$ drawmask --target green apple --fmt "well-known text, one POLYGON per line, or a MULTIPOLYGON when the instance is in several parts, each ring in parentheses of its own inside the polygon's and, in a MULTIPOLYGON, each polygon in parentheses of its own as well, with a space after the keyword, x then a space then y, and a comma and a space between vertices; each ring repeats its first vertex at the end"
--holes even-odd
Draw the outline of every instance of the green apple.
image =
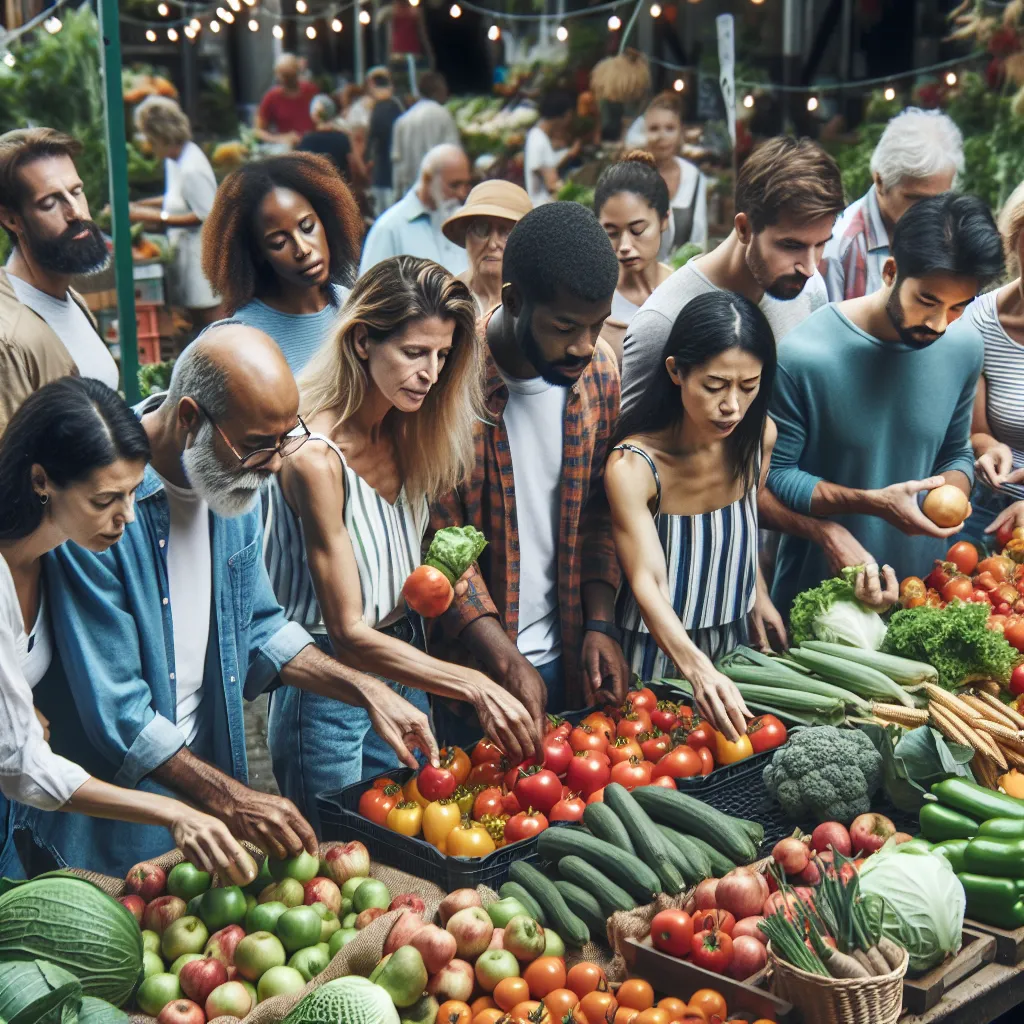
POLYGON ((357 876, 348 879, 342 886, 343 911, 345 900, 352 901, 355 892, 366 879, 366 876, 357 876))
POLYGON ((346 915, 341 921, 343 929, 355 929, 355 925, 358 918, 357 914, 353 912, 346 915))
POLYGON ((135 999, 140 1010, 153 1017, 158 1016, 163 1008, 169 1003, 182 998, 182 994, 177 976, 169 973, 159 973, 146 978, 139 987, 135 999))
POLYGON ((194 953, 187 953, 180 956, 174 960, 170 967, 170 972, 179 977, 182 967, 187 963, 194 960, 204 959, 204 954, 194 953))
POLYGON ((252 982, 242 979, 240 982, 250 996, 252 1006, 256 1005, 258 1001, 258 995, 256 987, 252 982))
POLYGON ((428 982, 428 974, 421 955, 418 950, 411 946, 402 946, 383 959, 370 975, 370 980, 385 990, 399 1009, 410 1007, 419 1000, 428 982))
POLYGON ((172 961, 186 953, 201 953, 209 937, 208 929, 202 921, 195 917, 185 916, 172 923, 162 935, 161 944, 161 954, 166 961, 172 961))
POLYGON ((528 911, 519 900, 513 897, 509 897, 493 902, 485 907, 494 927, 504 928, 516 916, 528 915, 528 911))
POLYGON ((553 929, 545 928, 544 931, 545 945, 542 954, 543 957, 565 957, 565 944, 559 935, 553 929))
POLYGON ((289 908, 282 902, 270 902, 269 903, 259 904, 247 912, 245 920, 245 929, 248 934, 257 931, 265 931, 274 932, 278 920, 289 908))
POLYGON ((246 936, 241 940, 235 950, 235 965, 242 978, 256 983, 264 973, 273 967, 285 965, 287 959, 284 947, 276 936, 266 931, 259 931, 246 936))
POLYGON ((300 855, 282 860, 273 859, 270 864, 270 873, 275 880, 280 881, 286 877, 294 879, 304 884, 317 876, 320 868, 319 858, 313 856, 304 850, 300 855))
POLYGON ((329 916, 325 917, 321 920, 321 925, 320 942, 328 942, 331 936, 337 932, 341 927, 340 919, 332 912, 328 911, 329 916))
POLYGON ((353 909, 357 914, 375 907, 386 911, 391 901, 390 894, 385 884, 377 879, 367 878, 356 890, 353 899, 353 909))
POLYGON ((143 976, 146 978, 165 972, 165 967, 161 958, 157 953, 150 950, 144 950, 143 957, 143 976))
POLYGON ((289 966, 299 971, 307 982, 324 970, 331 959, 327 942, 319 944, 302 949, 294 953, 288 961, 289 966))
POLYGON ((341 928, 332 935, 328 943, 330 955, 332 959, 337 953, 342 948, 359 934, 355 928, 351 927, 341 928))
POLYGON ((243 890, 245 896, 246 906, 246 913, 248 913, 251 909, 258 905, 256 895, 243 890))
POLYGON ((275 933, 290 954, 320 942, 321 919, 312 907, 301 906, 288 909, 277 921, 275 933))
POLYGON ((258 899, 258 903, 277 902, 282 902, 288 907, 300 906, 304 904, 304 892, 302 883, 289 877, 278 882, 274 882, 261 891, 258 899))
POLYGON ((187 861, 183 861, 172 868, 167 877, 166 887, 169 894, 179 897, 187 902, 195 897, 204 894, 211 886, 211 875, 199 869, 187 861))
POLYGON ((353 906, 352 899, 350 898, 343 897, 341 907, 338 913, 339 918, 343 918, 353 911, 353 906))
POLYGON ((411 1006, 403 1011, 400 1018, 400 1024, 434 1024, 437 1018, 439 1007, 437 999, 433 995, 425 994, 411 1006))
POLYGON ((478 957, 475 966, 475 974, 478 985, 485 993, 491 993, 499 982, 509 977, 517 977, 520 973, 519 963, 514 955, 509 951, 501 949, 491 949, 486 951, 478 957))
POLYGON ((203 895, 200 911, 200 916, 210 931, 214 932, 233 924, 242 924, 246 916, 246 901, 242 890, 236 886, 211 889, 203 895))
POLYGON ((154 931, 150 930, 144 930, 141 932, 144 951, 150 951, 159 954, 161 945, 160 935, 154 931))
POLYGON ((257 985, 258 1000, 262 1002, 267 999, 282 995, 294 994, 301 991, 306 986, 306 980, 298 970, 292 967, 284 966, 276 966, 271 968, 261 976, 257 985))
POLYGON ((201 894, 194 897, 188 901, 185 913, 186 916, 190 916, 199 917, 202 903, 202 894, 201 894))

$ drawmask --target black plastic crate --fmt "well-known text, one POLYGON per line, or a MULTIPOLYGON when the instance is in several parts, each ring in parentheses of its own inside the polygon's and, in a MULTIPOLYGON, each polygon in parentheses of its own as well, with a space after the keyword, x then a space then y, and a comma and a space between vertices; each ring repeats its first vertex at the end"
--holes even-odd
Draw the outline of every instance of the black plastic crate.
POLYGON ((333 794, 321 795, 317 799, 324 841, 346 841, 359 840, 365 844, 374 860, 439 885, 447 891, 484 885, 496 890, 507 878, 513 861, 535 861, 537 838, 526 839, 501 848, 482 858, 449 857, 443 854, 423 839, 407 837, 370 821, 358 813, 358 802, 363 792, 373 785, 374 778, 390 777, 404 784, 415 772, 403 767, 360 782, 333 794))

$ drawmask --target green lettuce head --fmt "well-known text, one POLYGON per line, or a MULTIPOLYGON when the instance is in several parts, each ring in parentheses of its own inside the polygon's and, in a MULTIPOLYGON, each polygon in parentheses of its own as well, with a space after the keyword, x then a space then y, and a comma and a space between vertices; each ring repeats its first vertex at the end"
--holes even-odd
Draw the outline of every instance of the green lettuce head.
POLYGON ((479 557, 487 543, 483 534, 473 526, 468 525, 461 527, 450 527, 439 530, 435 533, 426 557, 423 563, 437 569, 444 574, 453 585, 479 557))

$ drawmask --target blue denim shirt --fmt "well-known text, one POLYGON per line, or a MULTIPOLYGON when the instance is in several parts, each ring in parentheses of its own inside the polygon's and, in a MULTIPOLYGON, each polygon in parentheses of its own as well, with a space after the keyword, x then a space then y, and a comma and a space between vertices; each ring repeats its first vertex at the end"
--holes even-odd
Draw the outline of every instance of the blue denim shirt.
MULTIPOLYGON (((51 720, 51 743, 97 776, 120 785, 168 793, 146 776, 180 750, 186 740, 177 727, 173 629, 166 556, 170 511, 160 476, 149 466, 136 496, 136 517, 117 544, 98 556, 70 542, 45 557, 48 602, 60 658, 36 689, 37 705, 51 720)), ((210 637, 207 652, 200 735, 192 750, 243 783, 248 778, 242 700, 256 697, 274 683, 280 669, 313 640, 302 627, 287 620, 274 595, 263 561, 260 507, 233 519, 210 514, 212 590, 210 637)), ((40 815, 34 826, 68 864, 120 875, 137 862, 171 849, 172 841, 164 829, 63 814, 40 815)))

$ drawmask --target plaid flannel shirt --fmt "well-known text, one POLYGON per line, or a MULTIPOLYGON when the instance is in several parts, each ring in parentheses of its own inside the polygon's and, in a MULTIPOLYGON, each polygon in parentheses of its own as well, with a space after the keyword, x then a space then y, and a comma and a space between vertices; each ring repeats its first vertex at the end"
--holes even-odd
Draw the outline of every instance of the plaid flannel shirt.
MULTIPOLYGON (((620 379, 615 357, 606 343, 600 340, 590 365, 569 391, 565 410, 557 575, 563 661, 568 707, 579 707, 582 702, 581 654, 584 622, 582 585, 600 580, 618 589, 620 574, 603 487, 603 473, 610 437, 619 412, 620 379)), ((449 660, 466 662, 468 652, 455 641, 464 628, 484 615, 498 616, 513 643, 518 635, 520 560, 512 455, 502 416, 510 394, 488 350, 485 365, 485 413, 490 423, 478 422, 475 434, 475 467, 468 483, 436 503, 431 510, 431 530, 470 524, 483 532, 489 543, 470 575, 468 593, 457 598, 440 622, 445 652, 431 651, 449 660)))

